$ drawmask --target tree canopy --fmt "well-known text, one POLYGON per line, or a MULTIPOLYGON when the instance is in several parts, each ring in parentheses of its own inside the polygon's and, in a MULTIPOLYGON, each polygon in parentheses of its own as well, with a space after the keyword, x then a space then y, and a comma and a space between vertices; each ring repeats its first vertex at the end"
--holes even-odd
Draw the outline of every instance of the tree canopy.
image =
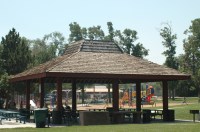
POLYGON ((185 71, 192 74, 192 82, 191 84, 198 92, 200 98, 200 20, 199 18, 194 20, 193 20, 191 25, 188 30, 185 31, 185 34, 188 35, 186 39, 183 41, 184 45, 184 53, 183 58, 184 56, 184 61, 182 65, 185 71))
POLYGON ((163 53, 164 56, 166 57, 165 64, 167 66, 174 69, 177 69, 177 63, 175 55, 176 55, 176 47, 175 40, 177 39, 177 35, 172 33, 172 29, 170 24, 166 23, 163 29, 160 29, 160 34, 163 39, 162 43, 163 45, 166 49, 163 53))
POLYGON ((13 28, 14 29, 10 30, 8 34, 4 37, 2 37, 1 46, 2 44, 3 49, 1 54, 1 58, 3 62, 2 64, 3 69, 7 70, 6 71, 9 75, 14 74, 21 72, 26 69, 29 63, 30 63, 31 57, 31 53, 29 49, 28 43, 27 43, 26 39, 20 37, 19 33, 13 28))
POLYGON ((107 22, 108 31, 108 35, 105 35, 104 31, 102 30, 100 25, 86 28, 84 26, 83 28, 76 22, 74 22, 69 24, 70 29, 69 42, 73 42, 84 39, 95 40, 100 40, 113 41, 117 43, 124 51, 125 52, 129 54, 134 56, 143 58, 143 57, 148 55, 148 50, 140 43, 136 43, 136 40, 138 40, 137 33, 135 30, 129 29, 124 29, 123 33, 119 30, 114 30, 112 22, 107 22))

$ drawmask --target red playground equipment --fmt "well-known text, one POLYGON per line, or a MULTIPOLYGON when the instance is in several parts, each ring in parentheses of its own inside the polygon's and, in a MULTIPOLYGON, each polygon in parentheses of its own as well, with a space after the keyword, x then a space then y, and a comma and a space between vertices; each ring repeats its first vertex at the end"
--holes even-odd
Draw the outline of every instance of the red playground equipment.
POLYGON ((147 98, 146 96, 146 101, 149 102, 151 101, 152 96, 154 96, 154 90, 153 86, 148 86, 148 88, 146 90, 146 94, 147 98))
POLYGON ((152 100, 152 96, 154 96, 154 90, 153 86, 150 86, 146 85, 146 96, 144 96, 143 95, 141 104, 144 105, 152 105, 153 107, 154 103, 156 107, 156 105, 155 100, 152 101, 151 98, 152 100))

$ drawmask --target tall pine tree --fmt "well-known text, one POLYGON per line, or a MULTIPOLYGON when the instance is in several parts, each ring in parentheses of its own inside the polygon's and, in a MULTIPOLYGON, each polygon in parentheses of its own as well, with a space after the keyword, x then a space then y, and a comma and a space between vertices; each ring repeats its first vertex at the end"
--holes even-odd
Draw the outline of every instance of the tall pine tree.
POLYGON ((2 39, 1 43, 3 48, 1 56, 1 58, 3 61, 2 66, 8 74, 8 75, 15 74, 16 74, 23 71, 27 68, 28 65, 31 60, 31 55, 28 44, 26 40, 26 39, 20 37, 19 32, 18 34, 14 28, 11 30, 10 30, 8 34, 4 37, 2 37, 2 39))

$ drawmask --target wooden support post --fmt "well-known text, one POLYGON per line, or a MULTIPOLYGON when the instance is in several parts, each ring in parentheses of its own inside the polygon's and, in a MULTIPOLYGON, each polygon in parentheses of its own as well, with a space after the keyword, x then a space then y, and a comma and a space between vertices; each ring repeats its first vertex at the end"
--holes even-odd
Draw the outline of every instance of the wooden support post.
POLYGON ((30 110, 30 81, 28 81, 30 80, 26 81, 26 109, 29 110, 30 110))
POLYGON ((76 80, 73 80, 72 83, 72 111, 76 111, 77 110, 76 103, 77 103, 76 98, 76 80))
POLYGON ((136 84, 136 110, 137 112, 141 112, 141 82, 137 81, 136 84))
POLYGON ((114 111, 118 111, 119 109, 119 85, 117 80, 114 80, 113 84, 112 82, 113 96, 113 109, 114 111))
POLYGON ((56 82, 57 81, 56 87, 57 89, 57 95, 56 96, 57 100, 56 104, 57 104, 56 110, 58 111, 62 111, 62 83, 61 78, 57 78, 56 82))
POLYGON ((162 84, 163 82, 163 110, 168 110, 168 85, 167 81, 163 81, 162 84))
POLYGON ((43 108, 44 106, 44 79, 42 78, 40 78, 39 83, 40 99, 40 108, 43 108))

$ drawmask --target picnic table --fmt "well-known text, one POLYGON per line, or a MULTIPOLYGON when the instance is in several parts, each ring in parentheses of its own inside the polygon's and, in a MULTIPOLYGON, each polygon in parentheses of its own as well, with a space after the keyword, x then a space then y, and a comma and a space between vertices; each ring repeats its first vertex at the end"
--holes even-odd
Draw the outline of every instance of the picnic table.
POLYGON ((18 117, 16 116, 20 113, 16 111, 6 110, 0 109, 0 115, 5 117, 9 119, 10 122, 11 118, 13 118, 18 117))
POLYGON ((154 110, 151 110, 151 117, 154 117, 155 120, 155 116, 159 115, 159 117, 160 115, 162 120, 163 116, 163 109, 158 109, 154 110))
POLYGON ((10 119, 8 120, 11 121, 11 118, 16 118, 19 113, 20 112, 8 110, 0 109, 0 124, 2 124, 2 120, 6 119, 6 120, 10 119))

